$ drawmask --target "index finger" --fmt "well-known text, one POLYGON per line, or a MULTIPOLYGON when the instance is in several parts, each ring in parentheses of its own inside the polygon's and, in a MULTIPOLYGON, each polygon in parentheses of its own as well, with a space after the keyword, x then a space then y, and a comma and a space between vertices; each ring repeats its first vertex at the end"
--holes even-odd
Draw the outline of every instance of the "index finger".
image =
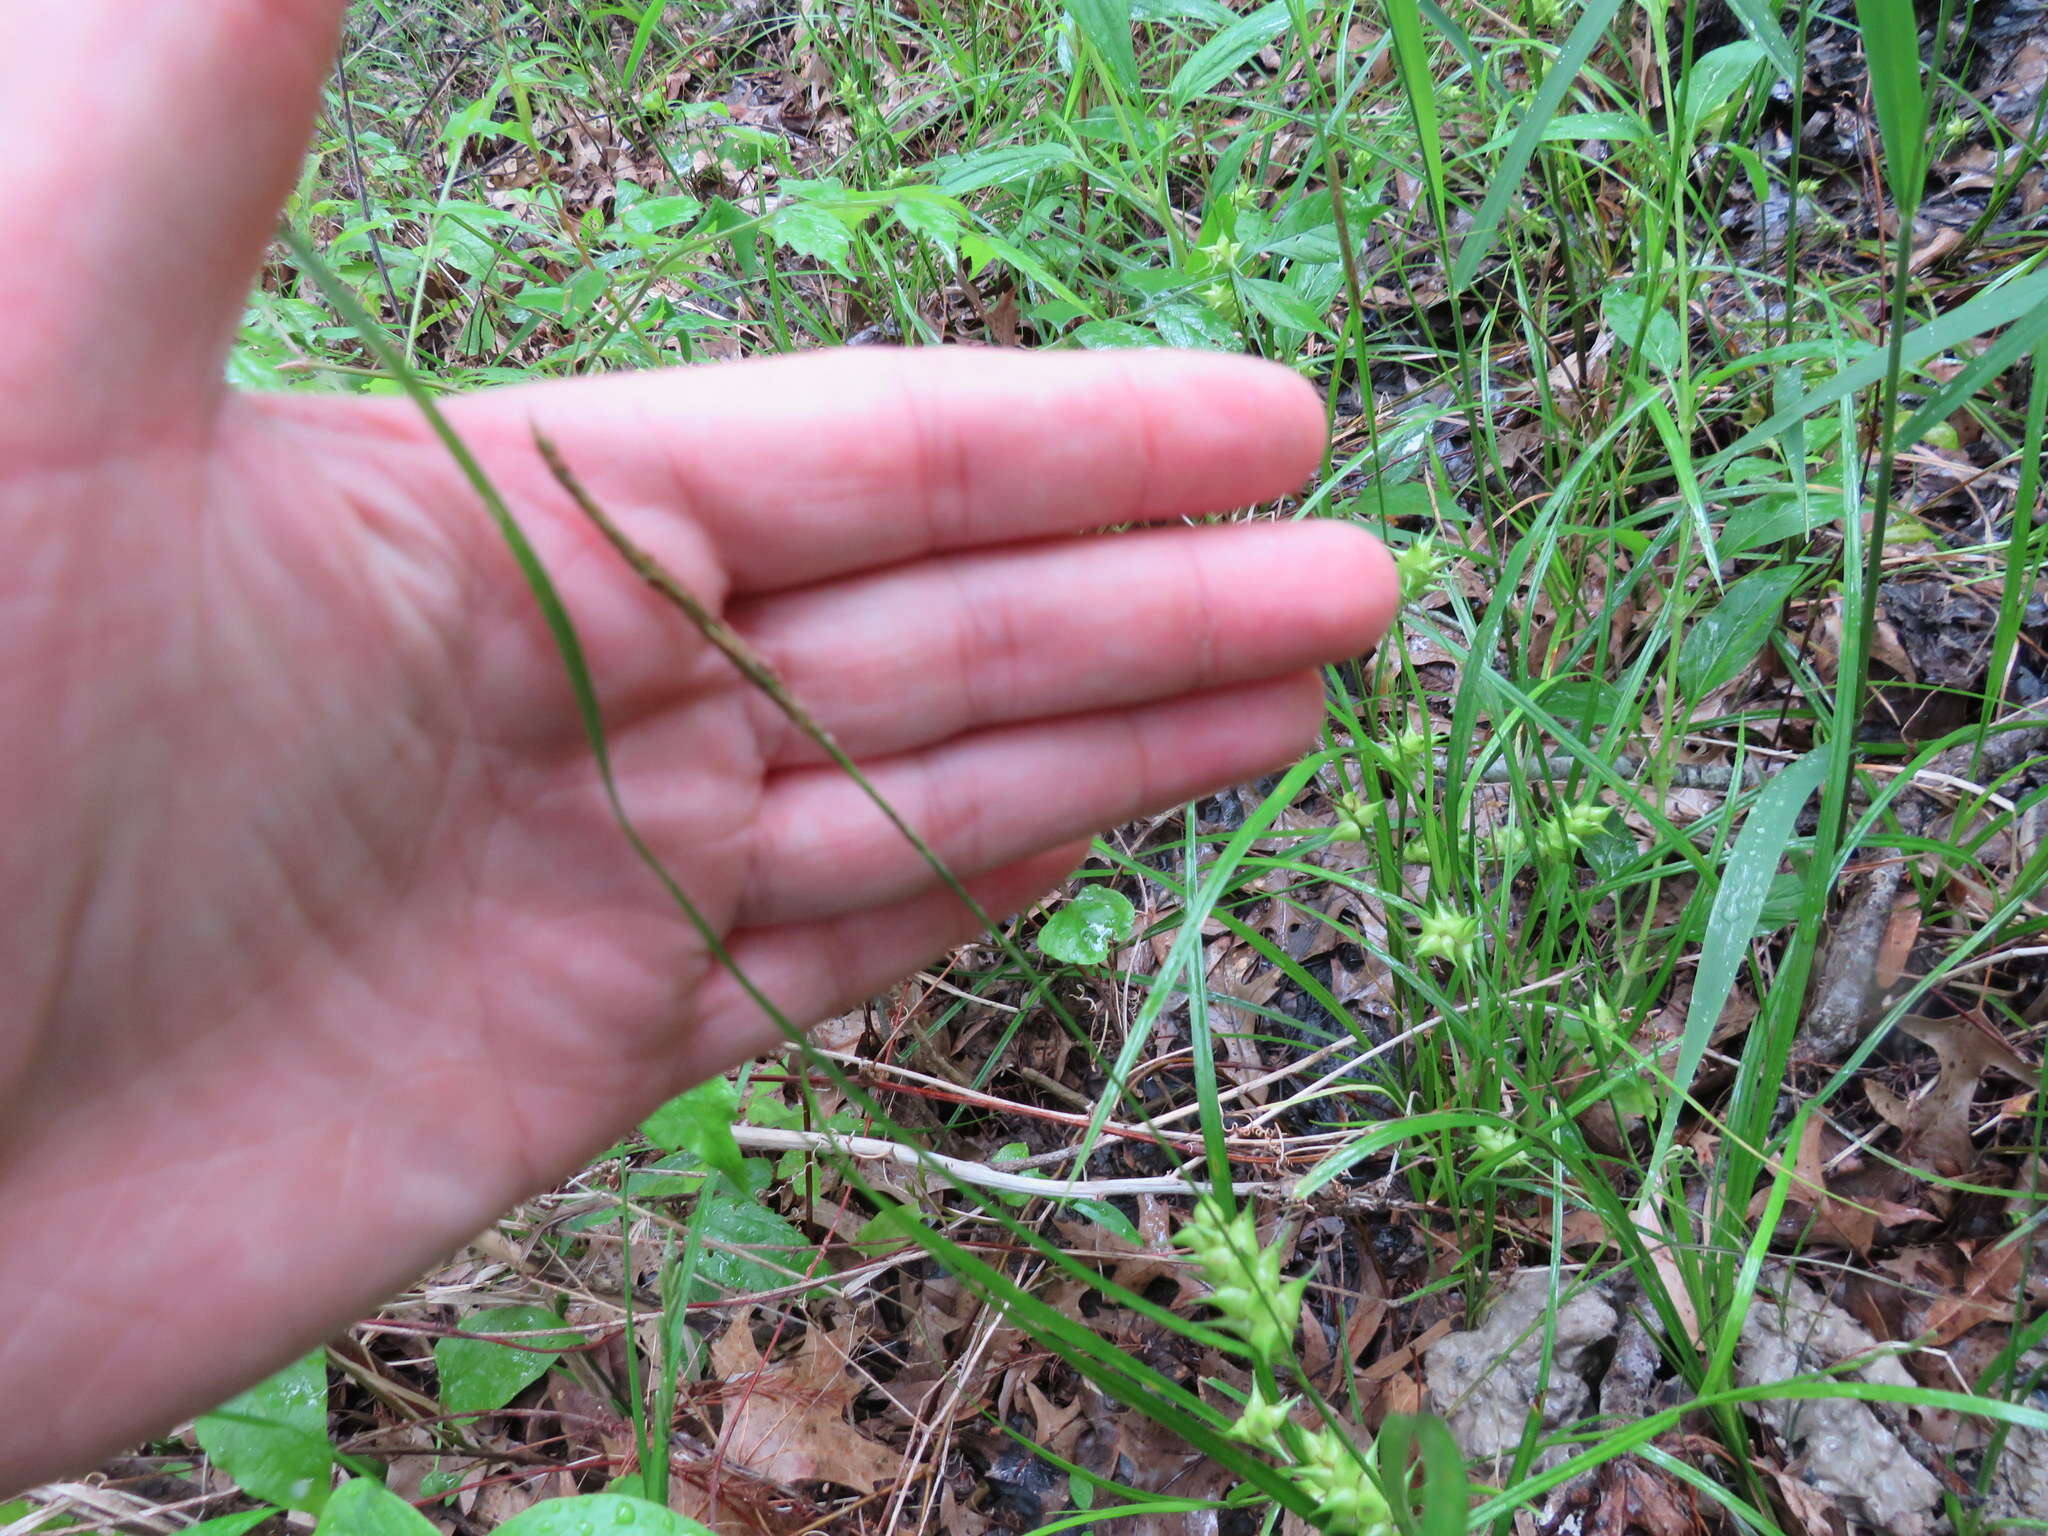
POLYGON ((534 386, 477 397, 460 408, 490 437, 528 439, 536 424, 557 442, 602 502, 637 520, 680 513, 705 532, 740 592, 776 591, 950 550, 1193 516, 1256 503, 1298 487, 1319 461, 1326 428, 1317 394, 1291 370, 1257 359, 1201 352, 1036 353, 950 348, 851 351, 534 386))

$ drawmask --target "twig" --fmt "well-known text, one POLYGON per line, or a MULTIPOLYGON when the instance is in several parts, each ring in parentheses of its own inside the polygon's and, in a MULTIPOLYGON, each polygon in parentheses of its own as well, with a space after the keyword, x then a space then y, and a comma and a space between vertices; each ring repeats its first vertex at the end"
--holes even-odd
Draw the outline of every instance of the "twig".
MULTIPOLYGON (((1894 857, 1864 875, 1845 905, 1814 984, 1795 1046, 1803 1055, 1826 1065, 1839 1061, 1858 1043, 1878 1014, 1884 998, 1877 982, 1877 958, 1909 860, 1894 857)), ((1900 792, 1892 811, 1906 837, 1919 837, 1931 826, 1942 807, 1924 784, 1949 789, 1976 788, 1959 774, 1979 751, 1975 741, 1953 747, 1913 774, 1914 784, 1900 792)), ((1982 748, 1982 777, 1994 782, 2048 746, 2048 725, 2033 723, 2002 731, 1982 748)), ((2035 702, 2016 712, 2008 721, 2041 721, 2048 713, 2048 700, 2035 702)))
MULTIPOLYGON (((1207 1183, 1173 1176, 1062 1180, 1010 1172, 877 1138, 836 1135, 832 1133, 734 1125, 733 1133, 741 1148, 758 1151, 814 1151, 843 1154, 858 1160, 887 1162, 912 1170, 937 1168, 964 1183, 1006 1192, 1042 1197, 1103 1199, 1118 1196, 1159 1195, 1202 1195, 1211 1188, 1207 1183)), ((1294 1187, 1291 1182, 1240 1181, 1230 1185, 1234 1194, 1288 1194, 1294 1187)))

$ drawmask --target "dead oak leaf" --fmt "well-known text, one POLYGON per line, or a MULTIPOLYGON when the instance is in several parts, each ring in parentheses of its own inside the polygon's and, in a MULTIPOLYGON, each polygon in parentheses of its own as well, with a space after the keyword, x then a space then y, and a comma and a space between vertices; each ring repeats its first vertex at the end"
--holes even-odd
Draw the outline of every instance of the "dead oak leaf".
POLYGON ((753 1340, 749 1312, 736 1319, 712 1347, 712 1364, 725 1385, 725 1419, 717 1445, 722 1458, 762 1478, 785 1485, 821 1480, 871 1494, 880 1483, 899 1475, 902 1463, 897 1452, 868 1438, 847 1422, 846 1413, 860 1389, 848 1372, 849 1358, 839 1338, 813 1326, 791 1358, 766 1364, 753 1340))
POLYGON ((2016 1287, 2020 1281, 2028 1245, 2009 1238, 1980 1246, 1971 1257, 1960 1289, 1937 1297, 1928 1308, 1922 1324, 1929 1347, 1943 1347, 1980 1323, 2013 1318, 2016 1287))
POLYGON ((2034 1070, 1996 1033, 1959 1016, 1940 1018, 1907 1016, 1898 1027, 1934 1050, 1939 1060, 1939 1077, 1935 1084, 1911 1103, 1905 1149, 1909 1162, 1922 1155, 1933 1172, 1951 1176, 1966 1173, 1976 1160, 1971 1138, 1971 1110, 1977 1087, 1985 1073, 1995 1069, 2024 1084, 2033 1081, 2034 1070))

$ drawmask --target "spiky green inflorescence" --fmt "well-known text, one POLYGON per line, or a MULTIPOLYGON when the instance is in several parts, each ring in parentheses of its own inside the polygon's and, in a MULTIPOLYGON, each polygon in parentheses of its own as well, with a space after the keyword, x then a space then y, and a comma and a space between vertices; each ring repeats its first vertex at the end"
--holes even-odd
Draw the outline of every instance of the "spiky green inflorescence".
POLYGON ((1391 1508, 1358 1453, 1335 1431, 1326 1427, 1304 1435, 1301 1460, 1291 1471, 1293 1477, 1317 1502, 1315 1525, 1329 1536, 1385 1536, 1393 1530, 1391 1508))
POLYGON ((1295 1398, 1272 1399, 1266 1396, 1263 1385, 1255 1382, 1240 1409, 1237 1421, 1227 1432, 1230 1438, 1265 1450, 1277 1456, 1286 1455, 1285 1434, 1291 1422, 1291 1413, 1297 1402, 1295 1398))
POLYGON ((1554 859, 1566 859, 1603 829, 1612 808, 1593 801, 1584 801, 1566 807, 1556 815, 1539 822, 1534 829, 1533 839, 1538 850, 1554 859))
POLYGON ((1502 1172, 1527 1162, 1527 1153, 1520 1145, 1520 1138, 1509 1126, 1481 1125, 1472 1130, 1472 1143, 1477 1164, 1484 1169, 1490 1165, 1493 1172, 1502 1172))
POLYGON ((1486 836, 1486 848, 1492 857, 1505 862, 1519 862, 1528 859, 1530 844, 1526 830, 1520 822, 1505 822, 1496 826, 1486 836))
POLYGON ((1372 829, 1384 816, 1384 808, 1382 802, 1367 799, 1354 790, 1345 789, 1338 792, 1334 801, 1337 818, 1332 831, 1338 841, 1366 841, 1370 839, 1372 829))
POLYGON ((1450 560, 1433 537, 1425 535, 1404 548, 1395 559, 1401 601, 1405 604, 1414 602, 1439 586, 1450 560))
POLYGON ((1247 1206, 1226 1218, 1215 1199, 1204 1197, 1174 1239, 1193 1256, 1213 1291, 1209 1300, 1220 1315, 1219 1325, 1241 1339, 1255 1358, 1270 1367, 1290 1351, 1309 1277, 1286 1280, 1281 1275, 1282 1254, 1279 1245, 1259 1247, 1254 1214, 1247 1206))
POLYGON ((1409 781, 1416 779, 1431 766, 1431 734, 1427 729, 1410 726, 1401 730, 1383 748, 1385 760, 1391 772, 1398 778, 1409 781))
POLYGON ((1460 912, 1446 905, 1438 904, 1422 917, 1415 939, 1415 953, 1420 958, 1440 958, 1461 969, 1469 968, 1477 960, 1480 925, 1477 915, 1460 912))

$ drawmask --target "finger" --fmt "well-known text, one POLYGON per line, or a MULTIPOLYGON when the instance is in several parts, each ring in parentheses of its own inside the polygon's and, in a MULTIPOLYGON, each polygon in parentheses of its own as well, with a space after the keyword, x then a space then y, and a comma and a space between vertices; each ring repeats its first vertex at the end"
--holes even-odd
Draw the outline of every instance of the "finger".
POLYGON ((47 427, 34 440, 47 453, 70 445, 50 438, 60 425, 84 441, 163 432, 204 422, 220 392, 219 362, 282 201, 296 173, 344 7, 342 0, 185 0, 140 4, 95 0, 37 3, 1 5, 0 141, 14 146, 7 199, 0 201, 0 311, 9 316, 6 369, 37 388, 7 391, 47 427))
MULTIPOLYGON (((1384 633, 1399 599, 1392 561, 1378 541, 1350 524, 1321 522, 1159 530, 946 557, 740 606, 733 621, 848 752, 860 758, 898 753, 991 726, 1106 709, 1269 677, 1363 653, 1384 633)), ((780 767, 825 761, 823 752, 762 694, 748 694, 767 761, 780 767)), ((650 693, 661 684, 649 667, 650 693)))
POLYGON ((457 410, 499 453, 533 458, 530 437, 538 424, 630 531, 678 513, 703 528, 742 593, 779 590, 942 552, 1129 523, 1179 518, 1262 501, 1297 487, 1316 465, 1325 439, 1322 409, 1312 388, 1288 370, 1256 359, 1186 351, 1036 354, 968 348, 870 349, 526 387, 480 396, 457 410))
MULTIPOLYGON (((729 946, 736 963, 789 1020, 804 1024, 831 1016, 888 987, 915 968, 981 933, 980 924, 951 891, 939 888, 887 907, 826 920, 735 932, 729 946)), ((720 971, 698 994, 705 1022, 686 1050, 680 1065, 684 1081, 697 1082, 781 1045, 785 1035, 728 972, 720 971)), ((1055 888, 1087 855, 1087 843, 1077 841, 967 882, 977 902, 995 919, 1005 918, 1055 888)))
MULTIPOLYGON (((1250 777, 1297 757, 1324 714, 1320 675, 1301 674, 1125 711, 1100 713, 982 731, 928 750, 866 765, 870 783, 951 870, 964 877, 1006 866, 1038 850, 1250 777)), ((929 865, 837 767, 798 768, 771 780, 751 831, 754 856, 736 919, 744 927, 805 921, 908 898, 935 880, 929 865)))

